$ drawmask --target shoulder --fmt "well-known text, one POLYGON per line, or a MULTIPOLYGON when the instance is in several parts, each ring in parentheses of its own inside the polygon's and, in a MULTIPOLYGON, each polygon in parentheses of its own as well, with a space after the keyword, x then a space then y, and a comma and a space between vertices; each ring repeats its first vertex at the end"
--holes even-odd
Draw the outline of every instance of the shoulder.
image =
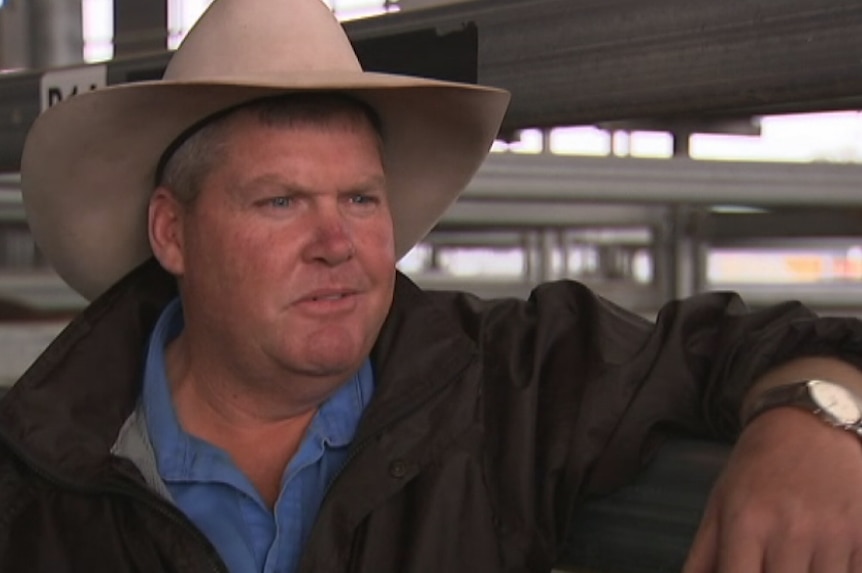
POLYGON ((476 339, 480 334, 497 336, 501 333, 513 334, 520 330, 525 336, 538 331, 545 332, 557 331, 570 334, 580 331, 622 330, 645 333, 652 329, 653 323, 640 315, 625 309, 604 298, 582 283, 570 280, 561 280, 538 285, 524 298, 511 297, 507 298, 485 299, 467 292, 426 290, 421 292, 434 307, 447 315, 476 339))

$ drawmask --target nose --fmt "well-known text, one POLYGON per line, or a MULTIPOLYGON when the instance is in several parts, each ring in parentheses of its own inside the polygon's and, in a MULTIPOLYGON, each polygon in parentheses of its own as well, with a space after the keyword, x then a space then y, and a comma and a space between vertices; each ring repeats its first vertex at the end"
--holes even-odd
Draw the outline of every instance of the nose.
POLYGON ((329 266, 335 266, 348 261, 354 256, 355 248, 352 236, 343 215, 337 207, 335 208, 319 208, 314 225, 313 237, 305 249, 306 260, 310 262, 319 262, 329 266))

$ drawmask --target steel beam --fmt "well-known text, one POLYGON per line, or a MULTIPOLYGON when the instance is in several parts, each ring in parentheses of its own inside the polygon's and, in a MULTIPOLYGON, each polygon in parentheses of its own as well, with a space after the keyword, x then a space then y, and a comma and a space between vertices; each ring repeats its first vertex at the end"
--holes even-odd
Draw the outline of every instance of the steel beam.
POLYGON ((761 244, 764 248, 780 246, 801 248, 822 245, 834 245, 837 237, 857 238, 856 242, 862 242, 862 208, 850 209, 823 209, 817 205, 804 208, 792 209, 762 213, 738 214, 713 214, 702 220, 700 235, 709 245, 726 247, 741 246, 751 248, 761 244))
POLYGON ((445 214, 439 225, 442 228, 492 229, 496 228, 551 227, 583 227, 646 226, 659 224, 667 210, 657 206, 588 204, 575 202, 563 203, 556 201, 509 201, 505 200, 483 201, 473 201, 469 195, 456 202, 445 214))
MULTIPOLYGON (((862 195, 859 191, 862 178, 862 165, 817 163, 807 164, 702 161, 684 159, 655 160, 651 159, 576 157, 540 155, 492 154, 481 167, 454 208, 444 217, 443 222, 455 225, 521 221, 522 225, 541 224, 582 224, 591 220, 605 224, 654 220, 654 212, 637 206, 699 205, 723 205, 774 208, 827 208, 862 207, 862 195)), ((5 118, 0 115, 0 143, 22 132, 14 126, 23 123, 23 112, 19 117, 5 118)), ((18 194, 19 178, 12 174, 0 177, 0 192, 18 194)), ((828 233, 828 224, 818 225, 821 220, 803 215, 797 216, 799 234, 804 236, 806 226, 822 226, 828 233)), ((6 93, 0 89, 0 107, 4 105, 6 93)), ((844 220, 856 216, 847 211, 844 220)), ((824 234, 813 230, 814 235, 824 234)))
POLYGON ((704 161, 677 158, 664 160, 602 157, 603 158, 542 155, 492 154, 485 162, 463 196, 465 200, 477 201, 568 202, 598 202, 607 203, 774 206, 861 206, 862 202, 859 186, 862 179, 862 165, 817 163, 809 164, 704 161))
MULTIPOLYGON (((463 54, 465 58, 476 57, 479 82, 511 89, 514 98, 503 128, 508 131, 526 127, 591 123, 625 119, 684 118, 862 107, 862 3, 852 0, 642 0, 479 0, 349 22, 345 27, 354 43, 390 37, 395 61, 385 63, 402 71, 426 67, 428 57, 418 58, 412 49, 397 50, 400 41, 407 45, 416 40, 412 33, 441 37, 475 27, 478 34, 478 54, 463 54)), ((0 170, 16 169, 23 134, 9 134, 2 124, 12 113, 21 116, 17 129, 25 131, 38 111, 38 73, 26 78, 0 78, 0 170)), ((166 53, 133 60, 112 62, 108 67, 109 84, 160 76, 168 57, 166 53), (124 77, 124 71, 134 68, 138 76, 124 77)), ((449 62, 432 62, 435 68, 462 65, 449 54, 449 62)))
POLYGON ((355 38, 433 27, 442 32, 472 21, 479 29, 479 82, 511 89, 514 98, 505 124, 507 128, 587 123, 606 120, 711 114, 783 112, 862 107, 862 5, 856 0, 640 0, 494 0, 393 15, 354 24, 349 28, 355 38))

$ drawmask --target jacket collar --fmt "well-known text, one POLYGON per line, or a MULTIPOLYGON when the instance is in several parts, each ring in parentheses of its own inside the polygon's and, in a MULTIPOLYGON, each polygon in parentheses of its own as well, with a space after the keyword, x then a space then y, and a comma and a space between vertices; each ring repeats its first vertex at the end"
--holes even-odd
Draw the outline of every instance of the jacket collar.
MULTIPOLYGON (((125 422, 133 412, 140 395, 145 343, 163 307, 176 296, 176 281, 152 259, 139 267, 91 304, 54 341, 0 402, 0 440, 38 470, 77 483, 95 480, 111 466, 110 450, 125 422)), ((453 320, 410 280, 398 273, 393 303, 371 355, 378 387, 357 431, 356 442, 374 433, 454 379, 475 356, 475 344, 451 325, 453 320)))
POLYGON ((455 326, 455 319, 444 311, 439 302, 420 289, 411 281, 399 273, 397 277, 394 300, 371 354, 377 385, 374 398, 368 408, 358 430, 355 441, 359 441, 381 428, 443 387, 449 384, 473 361, 477 354, 476 344, 455 326))
POLYGON ((176 294, 175 280, 151 259, 133 271, 96 300, 77 316, 49 346, 0 402, 0 438, 35 468, 73 482, 87 481, 106 469, 110 450, 122 425, 134 409, 140 390, 146 339, 162 309, 176 294))

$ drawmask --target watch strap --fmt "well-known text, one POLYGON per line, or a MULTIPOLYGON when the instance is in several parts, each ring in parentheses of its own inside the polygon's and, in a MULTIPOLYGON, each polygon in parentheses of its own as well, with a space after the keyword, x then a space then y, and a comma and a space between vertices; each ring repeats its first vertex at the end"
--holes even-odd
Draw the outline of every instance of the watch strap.
POLYGON ((810 397, 808 386, 809 380, 783 384, 769 388, 758 395, 743 416, 742 422, 743 428, 764 412, 778 407, 787 406, 796 407, 817 414, 820 410, 810 397))
MULTIPOLYGON (((839 386, 846 389, 843 385, 830 381, 811 379, 773 387, 766 390, 758 396, 743 418, 743 427, 748 424, 758 416, 771 409, 784 406, 795 407, 810 412, 831 426, 851 432, 862 438, 862 417, 850 423, 842 422, 832 413, 822 409, 812 396, 812 385, 818 383, 826 383, 839 386)), ((854 397, 858 404, 859 400, 854 397)))

